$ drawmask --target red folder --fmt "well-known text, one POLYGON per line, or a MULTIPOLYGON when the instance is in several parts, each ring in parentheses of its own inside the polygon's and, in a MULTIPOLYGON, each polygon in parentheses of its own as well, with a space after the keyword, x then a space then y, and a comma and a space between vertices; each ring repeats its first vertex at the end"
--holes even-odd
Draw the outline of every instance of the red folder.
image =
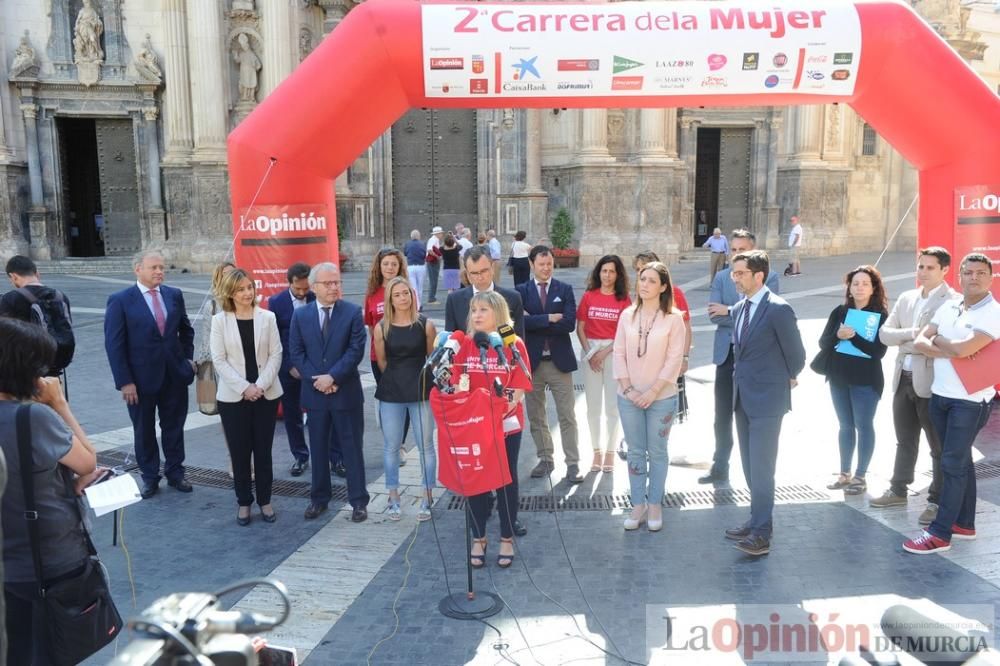
POLYGON ((994 341, 970 357, 950 359, 952 364, 967 392, 971 394, 1000 384, 1000 341, 994 341))

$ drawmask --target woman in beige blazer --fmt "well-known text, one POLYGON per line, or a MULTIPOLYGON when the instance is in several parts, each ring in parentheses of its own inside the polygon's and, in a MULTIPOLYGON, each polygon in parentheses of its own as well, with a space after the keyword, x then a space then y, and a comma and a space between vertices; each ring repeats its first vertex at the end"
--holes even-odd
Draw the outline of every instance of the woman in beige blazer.
POLYGON ((251 458, 255 470, 257 498, 262 517, 267 522, 275 522, 276 515, 270 503, 273 478, 271 453, 278 401, 283 392, 278 377, 282 356, 282 348, 274 314, 257 306, 254 284, 245 270, 237 268, 222 280, 218 294, 224 310, 213 317, 210 343, 211 355, 218 377, 217 401, 220 415, 233 466, 234 482, 238 505, 237 523, 242 526, 249 525, 254 497, 251 487, 251 458))

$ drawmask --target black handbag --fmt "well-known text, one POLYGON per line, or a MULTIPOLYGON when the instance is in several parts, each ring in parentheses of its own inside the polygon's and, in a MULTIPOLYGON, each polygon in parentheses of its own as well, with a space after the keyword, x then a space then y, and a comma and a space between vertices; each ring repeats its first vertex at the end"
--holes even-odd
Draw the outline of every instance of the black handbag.
POLYGON ((829 374, 830 364, 833 358, 834 350, 833 348, 821 348, 819 352, 815 357, 810 364, 810 369, 817 374, 822 376, 826 376, 829 374))
POLYGON ((45 624, 33 630, 44 632, 51 663, 57 666, 78 664, 114 640, 122 628, 122 619, 113 602, 103 568, 86 527, 78 502, 74 502, 90 554, 83 566, 70 574, 48 581, 43 578, 37 513, 34 496, 34 477, 32 461, 32 439, 30 427, 30 404, 23 404, 16 411, 16 425, 25 510, 34 568, 45 615, 45 624))

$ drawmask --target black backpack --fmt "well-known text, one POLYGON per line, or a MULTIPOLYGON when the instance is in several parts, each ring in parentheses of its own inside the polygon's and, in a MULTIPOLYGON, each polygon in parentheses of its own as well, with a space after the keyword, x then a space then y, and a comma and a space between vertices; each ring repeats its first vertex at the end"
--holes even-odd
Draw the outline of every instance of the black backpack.
POLYGON ((26 287, 21 287, 17 291, 29 301, 31 313, 31 320, 44 328, 55 340, 57 347, 55 358, 49 371, 53 373, 61 372, 69 365, 73 358, 76 344, 69 307, 61 293, 53 289, 47 289, 38 295, 26 287))

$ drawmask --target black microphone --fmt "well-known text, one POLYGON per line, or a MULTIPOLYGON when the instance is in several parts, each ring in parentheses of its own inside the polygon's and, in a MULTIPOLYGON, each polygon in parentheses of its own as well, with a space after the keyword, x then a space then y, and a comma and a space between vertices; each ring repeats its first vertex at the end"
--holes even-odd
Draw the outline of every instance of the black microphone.
POLYGON ((499 378, 494 378, 493 388, 497 397, 504 397, 504 386, 499 378))
POLYGON ((480 359, 484 373, 488 374, 487 359, 487 352, 489 348, 489 337, 487 333, 481 331, 474 333, 473 340, 479 350, 480 359))
POLYGON ((522 371, 530 378, 531 373, 520 354, 516 345, 517 336, 512 326, 505 324, 498 327, 498 334, 501 336, 503 343, 511 349, 513 358, 518 364, 522 371))
POLYGON ((956 630, 948 625, 905 606, 895 605, 886 610, 881 619, 881 629, 895 646, 904 650, 917 659, 928 664, 962 663, 971 657, 980 649, 986 645, 985 639, 981 633, 967 633, 956 630))
POLYGON ((506 358, 504 351, 504 343, 498 332, 493 332, 489 334, 489 343, 496 353, 497 354, 500 365, 509 372, 511 368, 506 358))

